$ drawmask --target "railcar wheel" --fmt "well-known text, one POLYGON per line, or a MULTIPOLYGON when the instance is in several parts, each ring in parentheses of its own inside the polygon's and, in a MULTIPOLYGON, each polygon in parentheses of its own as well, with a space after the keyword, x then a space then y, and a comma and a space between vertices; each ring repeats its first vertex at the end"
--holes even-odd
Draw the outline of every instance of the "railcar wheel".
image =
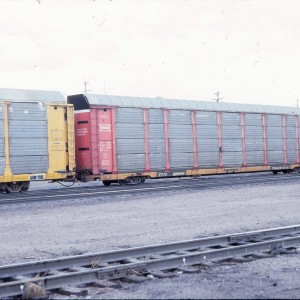
POLYGON ((119 185, 124 186, 127 184, 125 180, 120 180, 118 181, 119 185))
POLYGON ((11 183, 7 183, 6 190, 9 193, 15 192, 19 192, 21 188, 21 183, 19 182, 9 182, 11 183))
POLYGON ((278 173, 278 171, 272 171, 274 175, 277 175, 278 173))
POLYGON ((110 186, 112 182, 111 181, 104 180, 101 182, 105 185, 103 186, 110 186))
POLYGON ((283 172, 282 170, 283 174, 287 174, 288 172, 288 170, 283 170, 283 172))
POLYGON ((21 190, 19 191, 24 192, 28 191, 30 184, 29 180, 28 182, 23 182, 21 188, 21 190))
POLYGON ((141 177, 141 179, 140 183, 144 183, 146 181, 146 177, 141 177))

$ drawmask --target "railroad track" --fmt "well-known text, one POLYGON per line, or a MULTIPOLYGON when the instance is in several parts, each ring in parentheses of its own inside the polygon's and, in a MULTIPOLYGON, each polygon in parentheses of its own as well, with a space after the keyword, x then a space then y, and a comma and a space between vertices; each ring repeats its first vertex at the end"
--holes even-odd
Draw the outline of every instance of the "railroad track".
POLYGON ((129 185, 125 187, 117 186, 106 187, 102 186, 94 186, 59 189, 49 189, 37 191, 31 191, 24 193, 18 193, 4 194, 1 196, 0 205, 31 202, 52 201, 60 201, 73 198, 101 197, 134 194, 157 193, 178 190, 186 190, 209 189, 223 187, 244 185, 273 184, 295 182, 299 181, 300 174, 296 173, 292 174, 278 175, 264 174, 233 176, 228 175, 224 176, 208 176, 196 178, 186 178, 183 180, 168 180, 151 182, 140 185, 129 185))
POLYGON ((225 260, 235 260, 242 261, 259 258, 269 257, 278 254, 287 253, 297 253, 297 249, 300 245, 300 225, 286 227, 228 235, 218 236, 158 245, 83 255, 66 257, 20 264, 0 266, 0 298, 18 296, 22 295, 28 285, 41 283, 45 290, 52 293, 68 294, 68 289, 63 287, 71 285, 75 286, 80 284, 81 288, 83 284, 90 285, 100 288, 107 286, 112 286, 112 281, 122 279, 128 281, 140 281, 150 277, 170 277, 177 273, 187 272, 185 273, 199 272, 207 263, 225 260))

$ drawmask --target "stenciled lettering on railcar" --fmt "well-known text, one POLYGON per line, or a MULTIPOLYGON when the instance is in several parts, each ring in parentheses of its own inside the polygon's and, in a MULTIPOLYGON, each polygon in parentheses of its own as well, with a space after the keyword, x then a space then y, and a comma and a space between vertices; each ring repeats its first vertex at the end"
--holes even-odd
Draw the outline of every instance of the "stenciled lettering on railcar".
POLYGON ((99 124, 99 132, 111 132, 111 124, 99 124))
POLYGON ((88 130, 87 128, 78 128, 76 131, 76 135, 79 136, 85 136, 87 134, 88 130))
POLYGON ((287 167, 281 166, 275 166, 270 168, 272 169, 270 170, 280 170, 287 169, 287 167))
POLYGON ((186 172, 184 171, 176 171, 172 172, 162 172, 158 173, 158 177, 167 177, 178 176, 176 177, 181 176, 185 176, 186 174, 186 172))
POLYGON ((224 168, 224 173, 233 173, 238 172, 239 169, 237 168, 226 168, 225 170, 224 168))

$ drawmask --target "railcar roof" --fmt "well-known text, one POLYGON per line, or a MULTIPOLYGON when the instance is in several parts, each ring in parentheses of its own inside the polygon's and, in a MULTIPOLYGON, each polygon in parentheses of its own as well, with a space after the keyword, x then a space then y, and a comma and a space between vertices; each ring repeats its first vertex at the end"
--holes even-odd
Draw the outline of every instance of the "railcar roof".
POLYGON ((293 114, 300 115, 300 108, 294 107, 264 105, 242 104, 218 102, 187 100, 170 99, 166 99, 159 97, 155 98, 139 97, 118 96, 112 95, 81 94, 80 94, 68 97, 68 102, 74 104, 75 110, 84 109, 88 109, 92 105, 125 107, 148 108, 160 108, 175 109, 194 110, 217 111, 240 112, 259 113, 282 114, 293 114))
POLYGON ((5 101, 27 102, 40 102, 61 103, 65 103, 66 101, 62 93, 55 91, 33 90, 20 89, 16 89, 0 88, 0 100, 5 101))

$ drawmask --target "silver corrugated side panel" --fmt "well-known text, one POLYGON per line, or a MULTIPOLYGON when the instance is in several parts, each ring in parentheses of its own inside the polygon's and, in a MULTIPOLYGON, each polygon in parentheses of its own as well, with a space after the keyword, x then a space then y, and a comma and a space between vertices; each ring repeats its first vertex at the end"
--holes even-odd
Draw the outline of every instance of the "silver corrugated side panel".
POLYGON ((267 114, 267 126, 274 127, 282 127, 283 123, 282 115, 273 115, 269 114, 268 116, 267 114))
POLYGON ((183 125, 173 124, 169 124, 169 129, 168 134, 169 132, 169 138, 176 138, 180 137, 189 138, 193 138, 193 136, 192 125, 183 125))
POLYGON ((242 136, 242 127, 238 125, 236 126, 222 126, 222 139, 231 138, 241 138, 242 136))
POLYGON ((286 130, 286 138, 289 139, 296 139, 296 128, 294 127, 287 127, 286 130))
POLYGON ((268 164, 282 164, 284 160, 284 152, 282 151, 267 151, 267 156, 268 164))
POLYGON ((246 113, 245 116, 245 126, 258 126, 262 127, 262 115, 260 114, 256 114, 246 113))
POLYGON ((4 131, 4 119, 3 106, 4 105, 0 104, 0 175, 3 175, 5 170, 5 148, 4 131))
POLYGON ((37 103, 13 103, 10 104, 9 113, 9 128, 10 150, 10 161, 11 169, 13 174, 42 173, 47 172, 49 165, 48 151, 44 150, 48 148, 47 114, 44 106, 37 103), (24 147, 25 151, 21 151, 21 147, 24 147))
POLYGON ((270 151, 277 150, 283 150, 284 148, 283 139, 267 139, 267 148, 268 152, 270 149, 270 151))
POLYGON ((287 146, 287 150, 296 151, 296 146, 297 148, 296 143, 296 139, 287 139, 287 143, 286 144, 287 146))
POLYGON ((166 165, 166 154, 164 153, 150 153, 149 156, 149 161, 151 170, 164 170, 166 165))
POLYGON ((149 138, 153 138, 164 139, 165 137, 165 133, 164 124, 148 124, 148 136, 149 138))
POLYGON ((294 149, 294 151, 288 151, 287 154, 287 159, 288 163, 296 163, 297 157, 297 153, 294 149))
POLYGON ((281 127, 267 127, 267 131, 266 129, 267 134, 267 138, 283 138, 283 128, 281 127))
POLYGON ((242 140, 240 139, 223 139, 222 144, 222 151, 234 152, 238 152, 242 151, 242 140))
POLYGON ((149 153, 165 153, 165 139, 150 139, 148 140, 149 148, 149 153))
POLYGON ((5 170, 5 158, 1 156, 0 157, 0 175, 3 175, 5 170))
POLYGON ((222 152, 222 156, 223 166, 226 167, 241 166, 243 161, 242 152, 222 152))
POLYGON ((142 109, 134 108, 117 108, 116 115, 116 122, 119 123, 136 123, 140 124, 144 123, 144 112, 142 109))
POLYGON ((287 116, 286 119, 286 126, 289 127, 294 127, 295 129, 296 125, 296 120, 295 116, 287 116))
POLYGON ((263 165, 264 163, 264 151, 247 151, 246 154, 246 161, 247 165, 263 165))
POLYGON ((145 154, 145 140, 143 139, 116 139, 116 145, 117 155, 122 154, 130 153, 131 154, 145 154))
POLYGON ((116 123, 116 138, 123 138, 125 137, 127 139, 143 139, 144 137, 144 124, 136 124, 120 123, 116 123))
POLYGON ((34 147, 32 144, 24 144, 24 140, 22 139, 15 138, 10 140, 10 146, 13 151, 10 151, 12 156, 24 156, 22 155, 29 156, 33 156, 38 155, 47 156, 48 154, 48 143, 47 138, 42 137, 44 138, 35 139, 34 141, 35 143, 34 147))
POLYGON ((263 128, 262 126, 258 127, 260 126, 245 126, 245 137, 248 138, 263 138, 263 128))
POLYGON ((48 168, 48 156, 45 156, 40 155, 36 156, 15 156, 10 158, 11 162, 10 161, 10 166, 13 174, 23 174, 38 173, 42 173, 47 172, 48 168))
POLYGON ((164 113, 162 109, 149 109, 148 114, 148 123, 163 124, 164 124, 164 113))
POLYGON ((217 125, 217 113, 215 112, 209 112, 201 111, 197 111, 195 115, 195 123, 201 125, 217 125))
POLYGON ((191 113, 191 111, 181 110, 169 110, 169 115, 168 122, 172 124, 192 124, 191 113))
POLYGON ((191 153, 173 153, 171 152, 169 156, 171 169, 192 168, 194 164, 194 155, 191 151, 191 153))
POLYGON ((203 167, 217 168, 219 165, 219 152, 198 152, 197 154, 198 164, 200 168, 203 167))
POLYGON ((256 139, 249 139, 247 138, 245 139, 246 151, 263 151, 264 149, 264 143, 263 139, 260 138, 256 139))
POLYGON ((145 154, 126 154, 124 155, 117 155, 117 165, 118 171, 144 171, 145 167, 145 154))
POLYGON ((171 153, 180 153, 189 152, 193 152, 194 145, 193 143, 193 139, 182 138, 172 139, 170 137, 169 142, 169 148, 171 153))
POLYGON ((219 139, 198 139, 197 142, 197 151, 200 152, 206 152, 215 151, 219 151, 218 140, 219 139))
POLYGON ((240 113, 222 113, 222 126, 224 125, 228 125, 237 126, 241 125, 241 118, 240 113))
POLYGON ((216 125, 197 125, 196 127, 197 139, 218 139, 218 126, 216 125))

